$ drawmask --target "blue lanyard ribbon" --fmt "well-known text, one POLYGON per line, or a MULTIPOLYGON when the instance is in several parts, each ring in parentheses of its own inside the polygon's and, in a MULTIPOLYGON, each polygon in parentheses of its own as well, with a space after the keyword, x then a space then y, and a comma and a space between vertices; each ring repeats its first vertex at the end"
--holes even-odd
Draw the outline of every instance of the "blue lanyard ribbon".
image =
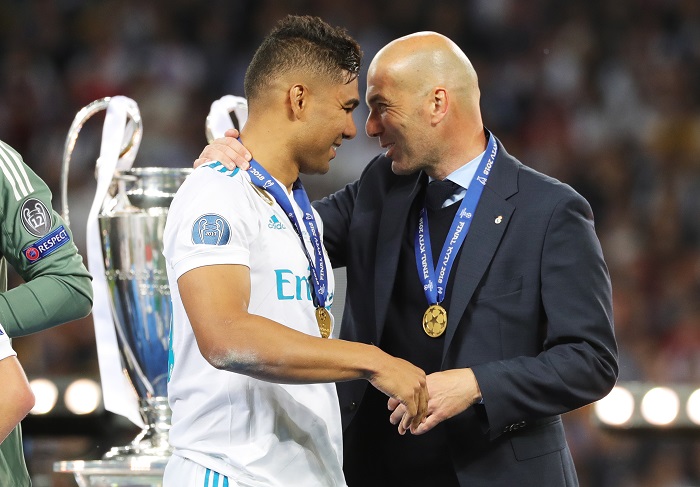
POLYGON ((294 199, 303 213, 303 221, 311 241, 314 252, 312 257, 308 251, 303 236, 300 223, 290 201, 286 191, 254 158, 250 163, 249 175, 252 183, 256 186, 269 192, 287 215, 301 241, 304 252, 309 262, 313 283, 314 305, 318 307, 325 307, 327 299, 328 287, 327 269, 320 235, 309 198, 299 178, 294 182, 292 192, 294 199))
POLYGON ((414 242, 414 248, 419 277, 429 304, 438 304, 443 301, 447 282, 457 254, 469 230, 477 206, 491 171, 498 149, 494 137, 489 134, 489 141, 485 152, 455 216, 440 255, 437 268, 432 265, 432 255, 427 212, 425 206, 420 210, 418 225, 414 242))

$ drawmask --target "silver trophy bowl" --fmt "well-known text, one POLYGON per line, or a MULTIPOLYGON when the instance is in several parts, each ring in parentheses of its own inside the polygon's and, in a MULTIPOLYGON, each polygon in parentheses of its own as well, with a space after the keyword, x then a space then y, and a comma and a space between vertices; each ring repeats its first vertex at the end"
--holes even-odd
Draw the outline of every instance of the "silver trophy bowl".
POLYGON ((115 174, 110 192, 111 198, 106 201, 98 218, 102 241, 102 248, 116 331, 123 366, 138 396, 141 415, 147 427, 128 446, 112 448, 105 456, 105 460, 132 456, 169 456, 171 451, 168 441, 170 414, 167 398, 168 343, 171 319, 171 303, 162 242, 163 232, 170 203, 177 190, 192 169, 177 169, 149 167, 132 169, 115 174))

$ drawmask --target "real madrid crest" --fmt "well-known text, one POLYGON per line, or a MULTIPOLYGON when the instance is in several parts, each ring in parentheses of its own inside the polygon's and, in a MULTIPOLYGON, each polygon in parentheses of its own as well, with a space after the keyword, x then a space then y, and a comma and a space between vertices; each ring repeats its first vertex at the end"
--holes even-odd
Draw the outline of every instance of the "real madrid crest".
POLYGON ((50 230, 52 226, 52 218, 51 211, 45 206, 43 202, 35 198, 28 198, 22 205, 20 211, 21 222, 24 228, 32 235, 36 237, 40 237, 46 235, 50 230))

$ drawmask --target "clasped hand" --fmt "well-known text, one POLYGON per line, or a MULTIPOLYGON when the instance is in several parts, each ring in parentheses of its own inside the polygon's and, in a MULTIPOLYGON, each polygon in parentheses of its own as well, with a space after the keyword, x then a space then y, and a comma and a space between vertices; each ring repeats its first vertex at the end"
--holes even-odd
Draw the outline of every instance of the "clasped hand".
MULTIPOLYGON (((481 395, 478 385, 471 369, 452 369, 427 375, 427 383, 429 395, 429 399, 426 418, 422 423, 415 428, 411 428, 412 433, 418 435, 428 432, 438 424, 464 411, 480 399, 481 395)), ((404 417, 405 407, 393 398, 389 398, 388 407, 391 412, 390 422, 395 425, 404 417)))

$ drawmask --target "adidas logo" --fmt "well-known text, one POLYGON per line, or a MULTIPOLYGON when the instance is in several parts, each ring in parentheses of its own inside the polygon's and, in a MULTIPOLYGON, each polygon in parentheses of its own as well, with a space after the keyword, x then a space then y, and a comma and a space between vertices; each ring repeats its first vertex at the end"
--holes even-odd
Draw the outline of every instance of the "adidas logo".
POLYGON ((285 225, 281 222, 279 220, 276 216, 277 215, 272 215, 268 223, 268 228, 280 230, 286 229, 285 225))

